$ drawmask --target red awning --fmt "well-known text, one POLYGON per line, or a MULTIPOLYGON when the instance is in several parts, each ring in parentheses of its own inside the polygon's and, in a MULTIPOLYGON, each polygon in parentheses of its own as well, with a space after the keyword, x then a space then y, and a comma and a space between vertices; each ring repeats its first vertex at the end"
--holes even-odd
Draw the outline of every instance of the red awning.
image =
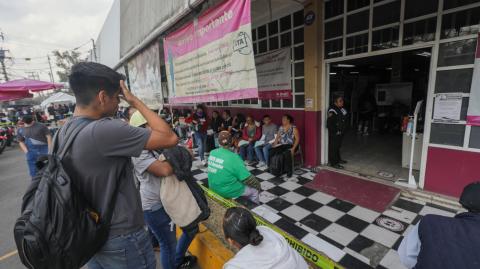
POLYGON ((60 89, 64 87, 64 85, 60 83, 54 83, 36 80, 26 79, 17 79, 19 80, 14 80, 3 83, 0 84, 0 92, 30 92, 28 91, 34 92, 53 89, 60 89))
POLYGON ((26 98, 30 98, 34 95, 31 94, 27 91, 9 92, 1 92, 0 90, 0 101, 10 101, 22 99, 26 98))

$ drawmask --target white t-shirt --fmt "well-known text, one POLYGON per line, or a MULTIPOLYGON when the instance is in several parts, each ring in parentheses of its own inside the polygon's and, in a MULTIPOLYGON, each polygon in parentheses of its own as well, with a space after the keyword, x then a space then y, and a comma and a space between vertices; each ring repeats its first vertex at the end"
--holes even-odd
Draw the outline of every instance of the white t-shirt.
POLYGON ((264 226, 258 226, 257 228, 263 237, 263 241, 258 246, 248 245, 244 247, 229 261, 223 266, 223 269, 308 269, 308 265, 304 260, 288 243, 281 235, 269 228, 264 226))

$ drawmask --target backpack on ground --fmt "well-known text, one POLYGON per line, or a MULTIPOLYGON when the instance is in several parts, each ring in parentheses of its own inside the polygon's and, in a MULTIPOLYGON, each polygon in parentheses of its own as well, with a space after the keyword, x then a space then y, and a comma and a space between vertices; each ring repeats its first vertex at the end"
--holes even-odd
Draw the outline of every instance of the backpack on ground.
POLYGON ((284 155, 281 153, 280 153, 273 155, 270 159, 270 165, 269 163, 270 173, 273 174, 275 176, 281 176, 284 172, 284 155))
POLYGON ((104 244, 108 238, 110 222, 113 212, 113 203, 103 218, 93 209, 75 187, 68 173, 62 165, 62 159, 69 149, 73 141, 80 131, 92 121, 84 118, 79 118, 69 122, 57 132, 54 138, 52 154, 48 155, 48 159, 43 162, 43 168, 37 173, 23 198, 21 216, 17 220, 14 227, 14 236, 20 258, 23 264, 29 269, 74 269, 79 268, 86 264, 104 244), (58 142, 61 132, 63 136, 62 143, 58 142))

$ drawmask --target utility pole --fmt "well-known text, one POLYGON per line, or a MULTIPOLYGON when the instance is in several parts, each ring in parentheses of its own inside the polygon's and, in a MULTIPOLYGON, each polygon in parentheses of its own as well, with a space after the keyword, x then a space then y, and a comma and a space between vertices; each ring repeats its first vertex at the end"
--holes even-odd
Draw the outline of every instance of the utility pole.
MULTIPOLYGON (((4 64, 5 57, 5 53, 7 50, 0 49, 0 62, 2 69, 5 81, 9 81, 9 79, 6 71, 5 62, 4 64)), ((3 34, 2 37, 3 39, 3 34)))
POLYGON ((97 57, 96 51, 96 47, 95 42, 93 38, 91 38, 92 43, 93 47, 93 53, 95 61, 96 62, 98 62, 97 57))
POLYGON ((47 53, 48 64, 49 62, 50 74, 50 79, 52 83, 55 83, 54 79, 54 75, 52 69, 50 58, 48 54, 47 53))

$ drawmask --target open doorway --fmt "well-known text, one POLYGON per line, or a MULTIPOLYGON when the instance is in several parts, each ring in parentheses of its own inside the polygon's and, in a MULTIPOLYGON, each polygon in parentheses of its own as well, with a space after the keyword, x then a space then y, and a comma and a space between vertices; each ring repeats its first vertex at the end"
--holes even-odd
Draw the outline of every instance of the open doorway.
MULTIPOLYGON (((348 162, 344 165, 346 170, 358 173, 365 176, 371 176, 392 181, 403 179, 408 179, 408 171, 410 156, 411 137, 406 134, 408 122, 408 116, 412 115, 418 100, 426 100, 428 89, 431 54, 431 48, 414 50, 331 63, 329 70, 329 107, 336 96, 343 96, 345 101, 345 107, 348 112, 348 127, 343 139, 341 150, 341 158, 348 162)), ((425 115, 425 101, 418 117, 413 166, 414 176, 418 182, 423 140, 423 131, 425 115)))

